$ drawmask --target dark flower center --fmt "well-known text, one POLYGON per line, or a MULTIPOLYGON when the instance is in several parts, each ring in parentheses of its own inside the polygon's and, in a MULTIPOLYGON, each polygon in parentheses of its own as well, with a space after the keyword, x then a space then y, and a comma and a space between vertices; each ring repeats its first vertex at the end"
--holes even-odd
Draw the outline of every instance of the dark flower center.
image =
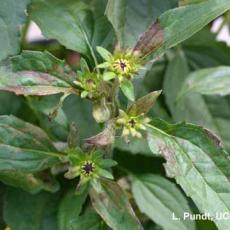
POLYGON ((124 71, 127 66, 128 65, 124 62, 120 61, 120 66, 123 71, 124 71))
POLYGON ((94 170, 94 168, 93 163, 89 162, 86 162, 83 166, 82 168, 86 174, 89 174, 93 172, 94 170))
POLYGON ((87 84, 92 85, 96 82, 95 81, 91 79, 89 79, 85 82, 87 82, 87 84))
POLYGON ((133 119, 132 118, 129 122, 129 124, 132 126, 130 127, 134 127, 136 125, 136 121, 133 119))

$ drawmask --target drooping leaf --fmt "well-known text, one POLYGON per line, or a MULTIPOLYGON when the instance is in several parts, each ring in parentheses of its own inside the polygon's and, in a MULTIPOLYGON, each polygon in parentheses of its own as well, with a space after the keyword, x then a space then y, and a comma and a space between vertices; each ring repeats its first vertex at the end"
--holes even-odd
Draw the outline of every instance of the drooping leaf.
POLYGON ((222 66, 224 67, 218 67, 206 69, 199 70, 191 73, 186 79, 186 80, 183 85, 181 90, 178 94, 178 99, 186 94, 193 93, 198 93, 206 95, 217 95, 224 96, 230 94, 230 67, 226 67, 222 66))
POLYGON ((109 0, 107 5, 106 14, 108 18, 112 24, 115 30, 119 43, 122 48, 130 48, 134 46, 138 40, 141 33, 143 33, 157 17, 159 17, 161 13, 171 8, 176 7, 177 1, 171 0, 173 1, 163 0, 145 0, 141 1, 137 0, 109 0))
POLYGON ((113 229, 131 229, 138 230, 142 229, 142 227, 135 215, 130 204, 128 199, 126 195, 119 186, 115 182, 107 180, 101 180, 101 186, 97 187, 97 186, 92 187, 90 191, 90 195, 93 206, 97 212, 107 224, 109 226, 113 229))
POLYGON ((143 113, 148 113, 149 111, 154 105, 157 99, 161 93, 161 91, 155 91, 153 92, 148 94, 138 99, 135 103, 131 104, 129 108, 128 109, 128 114, 137 115, 139 115, 143 113))
POLYGON ((227 0, 208 0, 201 3, 196 4, 188 5, 170 10, 167 11, 160 16, 157 21, 152 24, 149 28, 143 35, 137 43, 134 49, 140 51, 144 56, 154 52, 153 57, 157 57, 163 53, 168 49, 175 46, 181 42, 187 39, 197 32, 205 26, 214 19, 225 12, 230 8, 230 2, 227 0))
POLYGON ((171 125, 158 119, 155 119, 149 128, 148 139, 150 148, 154 154, 155 151, 163 155, 166 160, 165 168, 167 172, 168 176, 175 177, 176 181, 183 189, 187 195, 191 197, 201 212, 209 213, 213 217, 215 222, 219 229, 223 230, 227 228, 228 224, 228 220, 221 220, 215 219, 216 213, 230 212, 230 186, 229 177, 230 173, 229 166, 229 154, 223 150, 221 143, 217 136, 210 131, 199 126, 184 123, 173 125, 171 125))
POLYGON ((0 2, 1 7, 0 8, 0 31, 1 29, 0 38, 0 61, 10 55, 13 55, 19 52, 20 48, 20 33, 19 29, 26 19, 26 10, 27 6, 30 1, 28 0, 24 0, 18 1, 10 0, 6 1, 2 0, 0 2))
POLYGON ((166 230, 175 230, 179 229, 194 230, 195 228, 194 221, 190 220, 184 220, 184 212, 192 213, 188 205, 186 200, 178 188, 174 184, 167 180, 163 177, 157 175, 151 174, 144 174, 142 175, 136 175, 133 177, 132 190, 135 200, 140 210, 156 223, 161 226, 166 230), (180 220, 176 221, 171 217, 180 218, 180 220))

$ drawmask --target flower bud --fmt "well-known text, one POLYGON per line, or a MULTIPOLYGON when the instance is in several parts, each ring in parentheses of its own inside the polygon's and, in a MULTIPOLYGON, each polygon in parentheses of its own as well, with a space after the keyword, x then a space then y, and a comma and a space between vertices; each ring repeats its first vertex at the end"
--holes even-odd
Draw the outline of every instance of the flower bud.
POLYGON ((105 98, 103 98, 99 101, 96 101, 93 106, 93 116, 95 120, 99 123, 103 123, 109 120, 110 119, 110 115, 111 115, 110 111, 107 105, 106 106, 106 102, 105 98))

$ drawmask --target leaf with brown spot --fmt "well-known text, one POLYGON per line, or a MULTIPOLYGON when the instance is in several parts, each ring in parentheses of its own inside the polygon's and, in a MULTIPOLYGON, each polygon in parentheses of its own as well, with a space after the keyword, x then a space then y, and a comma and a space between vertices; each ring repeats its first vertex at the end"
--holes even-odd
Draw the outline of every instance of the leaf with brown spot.
POLYGON ((113 229, 124 229, 141 230, 143 229, 139 221, 135 215, 133 210, 125 193, 116 182, 111 181, 102 179, 100 181, 101 186, 93 186, 90 191, 90 195, 93 206, 97 212, 102 218, 106 223, 109 226, 113 229))
MULTIPOLYGON (((230 160, 230 155, 221 147, 219 138, 216 137, 216 135, 204 128, 196 125, 185 123, 181 123, 173 125, 158 119, 154 119, 151 126, 148 129, 148 140, 150 148, 153 153, 161 154, 165 158, 166 162, 165 167, 168 175, 174 177, 179 185, 183 188, 187 195, 191 197, 201 212, 210 214, 210 216, 215 217, 216 213, 230 212, 230 160)), ((229 225, 228 221, 219 221, 214 219, 214 220, 219 229, 227 229, 229 225)))
POLYGON ((139 115, 143 113, 148 113, 149 111, 154 105, 157 99, 158 98, 162 91, 161 90, 159 91, 155 91, 148 94, 140 98, 134 103, 129 106, 128 110, 128 114, 133 115, 139 115))
POLYGON ((157 21, 158 22, 154 22, 143 34, 140 38, 133 50, 138 52, 142 55, 140 56, 145 56, 153 52, 159 48, 160 47, 161 47, 164 41, 164 34, 163 30, 162 30, 159 22, 157 21))
POLYGON ((35 95, 39 96, 56 94, 61 93, 74 93, 72 86, 68 83, 56 77, 49 74, 45 73, 30 71, 25 71, 13 72, 9 69, 1 66, 0 71, 0 90, 8 91, 13 92, 18 95, 35 95))
POLYGON ((103 131, 96 135, 87 139, 85 139, 85 143, 90 146, 96 146, 103 147, 108 145, 114 143, 115 137, 115 130, 113 124, 109 124, 103 131))
POLYGON ((152 58, 155 58, 164 53, 168 49, 173 47, 187 39, 193 35, 204 27, 216 18, 224 13, 230 9, 230 0, 208 0, 206 1, 199 1, 199 3, 193 4, 188 4, 182 7, 178 7, 167 11, 162 14, 158 19, 143 35, 134 47, 134 50, 137 50, 144 56, 154 53, 153 54, 152 58))

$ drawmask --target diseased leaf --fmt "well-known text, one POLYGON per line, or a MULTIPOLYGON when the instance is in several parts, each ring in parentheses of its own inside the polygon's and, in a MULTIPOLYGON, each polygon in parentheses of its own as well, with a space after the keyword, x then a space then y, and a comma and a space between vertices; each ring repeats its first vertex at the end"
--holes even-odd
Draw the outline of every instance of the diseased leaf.
POLYGON ((29 51, 25 50, 19 55, 15 56, 10 59, 12 67, 13 72, 26 71, 35 71, 39 72, 48 73, 70 84, 75 80, 76 80, 76 75, 64 61, 57 58, 47 51, 42 52, 38 51, 29 51))
POLYGON ((46 134, 39 128, 35 126, 25 122, 13 116, 0 116, 0 171, 4 171, 6 170, 15 172, 19 170, 23 172, 34 172, 43 170, 50 167, 55 164, 59 162, 59 155, 46 134))
POLYGON ((184 220, 184 212, 192 213, 188 205, 186 200, 183 196, 180 190, 171 182, 160 176, 152 174, 145 174, 141 175, 136 175, 133 177, 132 190, 135 200, 140 210, 156 223, 166 230, 184 230, 195 230, 195 224, 193 220, 184 220), (180 220, 176 221, 172 218, 173 216, 176 218, 180 218, 180 220))
POLYGON ((230 94, 230 67, 225 66, 227 67, 218 67, 199 70, 191 73, 186 79, 186 80, 183 85, 181 90, 178 94, 179 98, 184 96, 185 94, 194 93, 198 93, 206 95, 217 95, 224 96, 230 94))
POLYGON ((34 175, 31 173, 25 173, 17 171, 1 171, 0 174, 0 180, 4 183, 11 186, 22 189, 23 190, 29 192, 33 194, 40 192, 41 190, 45 190, 51 192, 55 192, 59 189, 59 185, 58 183, 51 175, 43 177, 40 175, 34 175))
POLYGON ((137 115, 139 115, 143 113, 148 113, 149 111, 154 105, 157 99, 161 93, 161 91, 155 91, 153 92, 148 94, 138 99, 135 103, 131 104, 129 108, 128 109, 128 114, 137 115))
POLYGON ((74 92, 72 88, 68 83, 49 74, 45 73, 30 71, 22 71, 14 73, 11 70, 1 66, 0 71, 0 90, 8 91, 13 92, 18 95, 37 95, 39 96, 56 94, 58 93, 62 93, 69 94, 74 92))
MULTIPOLYGON (((191 62, 195 64, 196 68, 199 68, 198 64, 202 66, 205 65, 218 65, 219 61, 218 61, 217 57, 221 57, 225 58, 224 51, 221 49, 227 47, 221 45, 217 45, 216 41, 212 42, 213 52, 215 52, 215 56, 213 57, 209 55, 210 59, 201 62, 201 59, 205 60, 206 55, 208 55, 210 48, 202 49, 202 46, 197 44, 196 39, 194 39, 195 44, 190 47, 200 47, 198 48, 204 51, 203 55, 199 54, 200 58, 199 57, 200 62, 198 61, 194 62, 194 57, 198 55, 198 53, 193 51, 193 55, 189 54, 187 58, 182 50, 174 54, 169 63, 166 70, 164 81, 164 87, 163 89, 167 104, 172 115, 174 122, 185 121, 189 122, 206 127, 210 129, 220 136, 223 141, 226 148, 229 149, 230 143, 229 144, 230 136, 230 123, 228 122, 230 114, 230 107, 227 97, 214 96, 208 95, 204 97, 200 94, 194 93, 187 94, 178 101, 178 94, 181 90, 182 85, 187 78, 189 74, 191 68, 189 64, 191 62)), ((210 33, 206 34, 205 32, 206 36, 204 37, 209 37, 210 33)), ((206 38, 203 42, 207 42, 206 38)))
POLYGON ((16 187, 21 188, 32 193, 36 193, 42 189, 50 191, 55 191, 59 188, 57 183, 53 177, 47 173, 43 175, 46 177, 44 177, 41 175, 34 175, 29 171, 39 171, 53 165, 54 162, 57 162, 57 156, 52 156, 47 155, 47 152, 55 152, 57 151, 48 137, 41 129, 31 124, 25 122, 13 116, 0 116, 0 154, 1 158, 0 163, 0 180, 6 184, 16 187), (38 169, 32 168, 33 164, 38 169), (33 156, 29 155, 30 153, 34 154, 33 156), (36 150, 38 150, 38 154, 36 154, 36 150), (23 160, 29 160, 27 161, 23 162, 23 160))
POLYGON ((10 55, 13 55, 19 52, 20 48, 20 38, 19 30, 22 24, 25 22, 26 18, 26 10, 27 6, 30 1, 31 0, 19 0, 21 1, 10 0, 4 1, 6 0, 0 0, 0 33, 0 61, 10 55))
POLYGON ((93 206, 97 212, 108 225, 113 229, 130 229, 137 230, 143 229, 141 225, 136 217, 134 213, 127 197, 120 187, 115 182, 102 179, 100 188, 94 186, 90 191, 90 195, 93 206))
MULTIPOLYGON (((63 60, 58 59, 48 52, 30 51, 23 51, 21 54, 13 57, 11 59, 12 68, 14 72, 21 71, 36 71, 50 74, 70 84, 76 79, 76 74, 67 66, 63 60)), ((67 136, 68 130, 68 122, 64 112, 63 112, 62 108, 58 108, 58 112, 54 118, 50 119, 49 116, 57 107, 60 102, 60 95, 52 95, 54 96, 42 97, 27 97, 27 102, 29 106, 35 113, 40 125, 49 135, 53 137, 57 137, 65 142, 67 136)))
POLYGON ((40 150, 36 150, 28 148, 19 148, 4 144, 0 144, 0 172, 3 171, 9 170, 10 171, 14 171, 16 170, 24 172, 34 172, 41 171, 50 167, 51 167, 59 162, 58 154, 56 153, 49 152, 40 150))
POLYGON ((144 56, 153 52, 158 49, 163 45, 164 41, 164 33, 159 22, 160 21, 155 21, 140 38, 134 48, 134 51, 140 52, 142 55, 143 56, 144 56))
POLYGON ((229 165, 230 161, 229 154, 222 149, 220 141, 213 133, 199 126, 184 123, 172 125, 157 119, 155 119, 149 128, 148 138, 150 149, 163 155, 166 160, 165 168, 169 176, 175 177, 176 181, 183 188, 187 195, 191 197, 201 212, 208 213, 213 217, 216 224, 220 230, 226 229, 229 225, 228 220, 221 220, 215 219, 217 213, 229 212, 230 208, 230 181, 229 183, 230 174, 229 165))
POLYGON ((138 40, 140 36, 151 24, 154 21, 165 11, 177 6, 177 1, 173 0, 141 0, 143 1, 137 0, 109 0, 107 5, 106 14, 109 20, 112 24, 115 30, 118 40, 120 46, 125 49, 134 47, 138 40))
POLYGON ((168 49, 175 46, 190 37, 201 29, 214 19, 225 12, 230 8, 230 2, 227 0, 208 0, 201 3, 189 5, 169 10, 162 14, 158 19, 144 34, 140 39, 136 45, 135 50, 139 50, 144 56, 149 54, 154 51, 153 57, 157 57, 163 53, 168 49), (161 41, 163 37, 163 42, 161 41))

